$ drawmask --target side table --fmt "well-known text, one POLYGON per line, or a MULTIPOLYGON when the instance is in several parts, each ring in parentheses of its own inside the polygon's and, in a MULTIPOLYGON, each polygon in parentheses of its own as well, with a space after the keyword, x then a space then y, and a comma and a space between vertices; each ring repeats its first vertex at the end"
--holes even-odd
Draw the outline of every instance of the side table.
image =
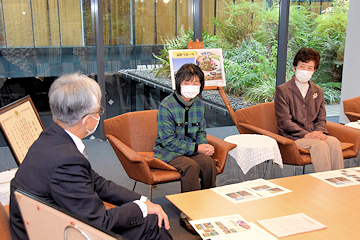
POLYGON ((238 145, 237 147, 229 151, 229 155, 223 173, 218 176, 216 184, 219 186, 253 179, 260 178, 267 178, 281 177, 281 169, 283 166, 281 155, 276 140, 267 136, 255 134, 236 134, 238 135, 227 136, 224 140, 238 145))
POLYGON ((17 170, 17 168, 6 171, 0 172, 0 201, 5 207, 5 205, 9 205, 10 195, 10 182, 14 177, 17 170))
POLYGON ((354 122, 346 123, 345 126, 347 126, 360 129, 360 121, 356 121, 354 122))
MULTIPOLYGON (((344 160, 345 168, 353 167, 357 167, 360 166, 360 154, 358 154, 358 156, 353 158, 347 159, 344 160)), ((354 128, 360 129, 360 120, 352 122, 350 122, 345 124, 345 126, 348 126, 354 128)))

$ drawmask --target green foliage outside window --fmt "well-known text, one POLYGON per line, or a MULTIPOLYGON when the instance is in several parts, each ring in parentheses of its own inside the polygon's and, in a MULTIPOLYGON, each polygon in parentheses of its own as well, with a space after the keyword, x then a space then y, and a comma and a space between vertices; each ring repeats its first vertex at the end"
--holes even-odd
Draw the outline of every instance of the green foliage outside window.
MULTIPOLYGON (((223 50, 225 72, 227 84, 225 91, 230 94, 243 97, 248 102, 266 102, 273 101, 275 91, 276 79, 277 43, 279 11, 279 1, 275 1, 271 7, 259 3, 242 0, 232 4, 228 4, 225 9, 230 17, 221 20, 217 19, 212 20, 217 30, 216 36, 203 32, 204 48, 222 48, 223 50)), ((321 55, 320 67, 313 77, 314 82, 322 87, 325 92, 325 100, 328 104, 340 102, 341 77, 343 62, 349 0, 334 0, 332 7, 327 8, 321 15, 310 12, 310 5, 290 5, 288 37, 287 66, 286 76, 288 81, 293 75, 292 61, 299 48, 304 47, 316 49, 321 55)), ((164 66, 158 73, 169 75, 168 49, 186 49, 188 40, 193 39, 193 31, 181 29, 179 37, 175 39, 167 39, 163 50, 160 56, 156 56, 164 66)))

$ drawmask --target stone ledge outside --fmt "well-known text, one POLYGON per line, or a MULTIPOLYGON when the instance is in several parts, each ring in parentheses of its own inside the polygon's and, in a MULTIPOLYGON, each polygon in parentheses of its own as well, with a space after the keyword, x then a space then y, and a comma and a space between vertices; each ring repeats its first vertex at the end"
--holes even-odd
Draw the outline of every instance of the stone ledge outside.
MULTIPOLYGON (((159 85, 164 88, 170 92, 172 91, 171 79, 166 77, 162 77, 156 76, 155 70, 123 70, 118 73, 132 76, 136 76, 145 81, 152 82, 156 85, 159 85)), ((214 103, 222 108, 226 110, 225 105, 218 91, 212 90, 202 92, 203 100, 209 102, 214 103)), ((242 98, 231 95, 226 94, 227 97, 234 111, 253 105, 254 104, 243 102, 242 98)), ((340 104, 333 104, 331 105, 325 105, 326 110, 327 114, 327 117, 339 116, 340 104)))

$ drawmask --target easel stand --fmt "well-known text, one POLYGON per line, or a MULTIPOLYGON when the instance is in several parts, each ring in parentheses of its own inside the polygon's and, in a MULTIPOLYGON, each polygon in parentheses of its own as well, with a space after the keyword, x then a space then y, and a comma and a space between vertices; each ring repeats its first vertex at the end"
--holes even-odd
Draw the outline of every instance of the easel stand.
POLYGON ((204 90, 218 90, 221 97, 232 119, 240 134, 240 129, 237 124, 236 114, 235 113, 225 93, 223 89, 223 87, 213 86, 206 86, 205 85, 204 90))

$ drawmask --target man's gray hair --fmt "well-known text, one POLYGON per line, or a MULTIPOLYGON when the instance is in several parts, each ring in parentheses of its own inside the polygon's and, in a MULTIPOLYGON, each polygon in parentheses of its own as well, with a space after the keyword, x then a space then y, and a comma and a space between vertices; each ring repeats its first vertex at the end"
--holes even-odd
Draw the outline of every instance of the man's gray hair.
POLYGON ((84 75, 80 75, 78 72, 74 74, 64 75, 55 80, 52 84, 49 91, 49 102, 54 122, 60 121, 70 126, 77 124, 82 118, 88 114, 96 112, 99 107, 99 103, 101 98, 101 91, 98 83, 94 80, 84 75))

